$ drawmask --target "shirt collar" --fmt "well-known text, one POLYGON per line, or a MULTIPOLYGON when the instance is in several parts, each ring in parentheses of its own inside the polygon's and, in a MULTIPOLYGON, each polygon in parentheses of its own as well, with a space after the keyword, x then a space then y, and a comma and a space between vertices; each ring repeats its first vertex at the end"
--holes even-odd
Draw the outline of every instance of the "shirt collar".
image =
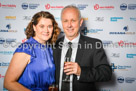
POLYGON ((75 43, 77 44, 79 42, 80 34, 79 32, 78 36, 71 41, 65 36, 64 41, 64 43, 72 42, 72 44, 75 43))

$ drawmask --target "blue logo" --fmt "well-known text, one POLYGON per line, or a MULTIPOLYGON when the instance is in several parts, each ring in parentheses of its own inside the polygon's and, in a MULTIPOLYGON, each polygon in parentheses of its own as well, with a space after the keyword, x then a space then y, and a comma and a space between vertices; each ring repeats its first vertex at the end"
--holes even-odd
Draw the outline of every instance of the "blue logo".
POLYGON ((14 33, 18 31, 16 30, 11 30, 11 24, 7 24, 6 27, 8 29, 4 29, 0 30, 0 32, 14 32, 14 33))
POLYGON ((129 4, 128 7, 129 10, 135 10, 136 8, 136 4, 129 4))
POLYGON ((9 23, 8 25, 7 23, 6 28, 11 29, 11 25, 9 23))
POLYGON ((117 66, 114 65, 114 63, 111 63, 111 66, 113 73, 116 68, 117 70, 117 66))
POLYGON ((25 11, 28 7, 28 4, 27 3, 23 3, 22 6, 22 7, 25 11))
POLYGON ((32 4, 23 3, 22 6, 23 9, 25 10, 29 8, 30 9, 35 9, 40 5, 38 4, 34 4, 30 3, 32 4))
POLYGON ((124 26, 123 28, 124 32, 109 32, 109 34, 115 34, 126 35, 124 34, 128 35, 132 35, 136 34, 136 32, 128 32, 129 28, 128 26, 124 26))
POLYGON ((131 83, 135 82, 136 78, 130 77, 125 77, 125 78, 121 76, 117 78, 117 80, 119 83, 123 83, 126 82, 127 83, 131 83))
POLYGON ((128 31, 128 26, 125 26, 123 29, 123 30, 128 31))
POLYGON ((29 4, 29 9, 36 9, 39 5, 40 4, 29 4))
POLYGON ((84 27, 84 29, 82 31, 84 35, 87 35, 88 32, 87 27, 84 27))
POLYGON ((8 63, 2 62, 1 64, 0 62, 0 66, 9 66, 10 63, 8 63))
POLYGON ((136 17, 130 17, 130 21, 136 21, 136 17))
POLYGON ((0 44, 3 44, 5 42, 9 44, 13 42, 16 42, 16 39, 6 38, 8 39, 0 38, 0 44))
POLYGON ((56 22, 57 21, 60 21, 62 19, 59 17, 55 17, 56 22))
POLYGON ((111 17, 110 21, 117 22, 118 19, 123 19, 123 17, 111 17))
POLYGON ((103 40, 102 42, 104 46, 108 46, 109 45, 114 43, 111 41, 107 41, 103 40))
POLYGON ((114 63, 111 63, 111 67, 113 72, 115 71, 115 69, 123 70, 124 71, 128 71, 129 68, 131 68, 131 66, 125 66, 127 65, 122 66, 122 65, 115 66, 114 63))
POLYGON ((118 77, 117 80, 119 83, 123 83, 124 81, 124 77, 120 76, 122 77, 118 77))
POLYGON ((122 10, 126 10, 127 8, 127 4, 124 3, 120 5, 120 9, 122 10))
POLYGON ((88 5, 89 4, 77 4, 79 5, 71 4, 75 6, 80 10, 84 10, 88 5))
POLYGON ((5 88, 3 88, 3 91, 9 91, 5 88))
POLYGON ((87 35, 87 33, 100 34, 98 33, 104 30, 102 29, 92 29, 88 30, 87 27, 84 27, 84 29, 82 31, 84 35, 87 35))
POLYGON ((126 79, 125 77, 125 82, 128 83, 133 83, 136 79, 136 78, 127 77, 126 79))
POLYGON ((0 54, 7 55, 13 55, 14 51, 0 51, 0 54))
POLYGON ((2 44, 6 41, 5 40, 4 38, 0 38, 0 44, 2 44))
POLYGON ((126 57, 129 58, 134 58, 135 55, 136 57, 136 54, 126 54, 126 57))

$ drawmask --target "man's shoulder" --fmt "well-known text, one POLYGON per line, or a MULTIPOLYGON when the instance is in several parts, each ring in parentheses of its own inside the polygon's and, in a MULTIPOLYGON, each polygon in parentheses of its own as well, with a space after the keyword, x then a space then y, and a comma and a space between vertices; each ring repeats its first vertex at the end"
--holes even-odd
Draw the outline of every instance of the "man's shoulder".
POLYGON ((58 46, 62 46, 62 44, 64 40, 64 36, 63 36, 59 38, 58 38, 55 44, 56 49, 58 46))
POLYGON ((64 38, 64 36, 60 37, 58 40, 57 38, 56 44, 60 43, 58 42, 63 42, 64 38))
POLYGON ((93 42, 101 42, 101 40, 100 39, 87 36, 82 35, 82 36, 84 40, 84 41, 93 42))

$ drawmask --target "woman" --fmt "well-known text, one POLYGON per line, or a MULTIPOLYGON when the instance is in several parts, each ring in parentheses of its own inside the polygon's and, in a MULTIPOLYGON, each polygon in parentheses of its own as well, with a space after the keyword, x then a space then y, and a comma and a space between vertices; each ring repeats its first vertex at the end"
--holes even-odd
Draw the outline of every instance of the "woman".
POLYGON ((60 31, 60 29, 53 16, 53 15, 48 12, 41 11, 41 12, 36 13, 33 17, 31 21, 27 27, 25 32, 28 40, 20 45, 15 51, 12 59, 5 76, 4 83, 4 87, 9 90, 14 91, 48 91, 48 86, 55 82, 55 68, 52 51, 51 46, 48 44, 52 44, 56 41, 60 31))

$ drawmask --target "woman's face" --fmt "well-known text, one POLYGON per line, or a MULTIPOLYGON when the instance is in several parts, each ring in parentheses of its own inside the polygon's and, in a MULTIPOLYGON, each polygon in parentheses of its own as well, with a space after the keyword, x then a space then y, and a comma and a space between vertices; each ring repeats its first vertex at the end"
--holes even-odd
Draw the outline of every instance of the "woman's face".
POLYGON ((53 27, 52 20, 48 18, 41 18, 36 26, 34 24, 33 26, 35 33, 35 34, 34 38, 39 42, 43 44, 45 44, 45 42, 49 40, 51 38, 53 31, 53 27))

